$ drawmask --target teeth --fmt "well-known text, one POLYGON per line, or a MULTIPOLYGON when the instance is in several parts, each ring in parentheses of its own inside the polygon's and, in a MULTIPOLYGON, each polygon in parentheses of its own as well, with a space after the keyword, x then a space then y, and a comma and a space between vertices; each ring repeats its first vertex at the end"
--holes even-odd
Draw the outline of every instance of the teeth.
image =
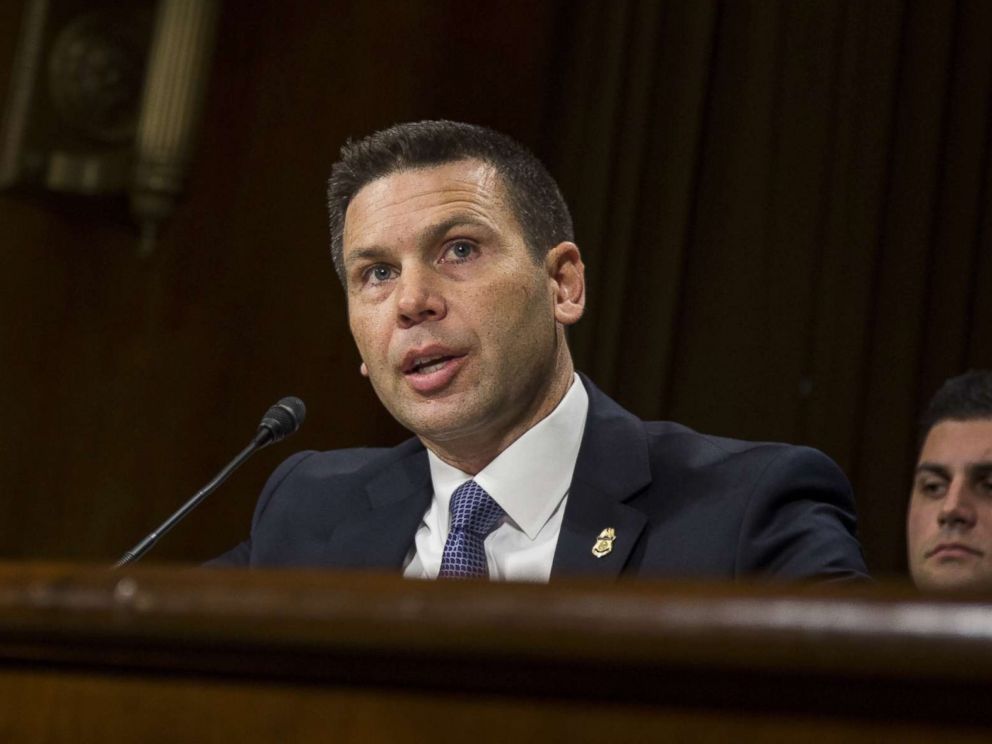
POLYGON ((440 357, 433 360, 430 360, 418 361, 414 369, 418 374, 428 374, 441 369, 446 361, 444 357, 440 357))

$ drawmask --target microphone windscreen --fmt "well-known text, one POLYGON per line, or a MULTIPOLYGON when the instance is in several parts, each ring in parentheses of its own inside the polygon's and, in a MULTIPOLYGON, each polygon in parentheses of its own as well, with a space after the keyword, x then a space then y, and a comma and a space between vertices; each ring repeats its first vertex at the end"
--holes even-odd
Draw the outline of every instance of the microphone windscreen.
POLYGON ((283 398, 266 412, 261 421, 259 429, 267 429, 271 434, 271 442, 278 441, 297 431, 305 419, 306 411, 305 405, 302 400, 294 396, 288 396, 283 398))

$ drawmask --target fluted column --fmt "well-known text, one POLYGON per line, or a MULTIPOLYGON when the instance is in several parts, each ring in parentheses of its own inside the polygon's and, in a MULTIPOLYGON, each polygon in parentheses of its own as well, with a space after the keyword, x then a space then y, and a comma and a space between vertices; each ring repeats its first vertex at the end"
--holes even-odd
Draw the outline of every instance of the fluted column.
POLYGON ((205 93, 220 4, 220 0, 159 0, 136 140, 136 157, 130 196, 132 213, 142 228, 142 253, 151 252, 160 224, 171 215, 177 198, 183 187, 193 147, 197 124, 205 93))

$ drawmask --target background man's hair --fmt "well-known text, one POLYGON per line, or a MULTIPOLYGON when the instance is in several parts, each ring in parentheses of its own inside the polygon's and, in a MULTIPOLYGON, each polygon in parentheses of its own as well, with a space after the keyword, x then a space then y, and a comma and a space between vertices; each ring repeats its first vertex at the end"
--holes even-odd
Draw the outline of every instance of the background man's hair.
POLYGON ((560 242, 574 240, 571 215, 555 181, 536 157, 510 137, 481 126, 443 120, 402 123, 355 141, 350 140, 341 148, 340 159, 332 168, 328 184, 328 201, 332 258, 341 282, 347 286, 343 262, 343 234, 345 213, 351 200, 359 190, 374 180, 399 171, 430 167, 467 159, 477 159, 494 166, 509 197, 509 205, 519 223, 531 253, 540 262, 549 249, 560 242))
POLYGON ((933 426, 945 420, 964 421, 978 419, 992 419, 992 370, 973 370, 946 380, 931 400, 920 421, 919 443, 920 447, 933 426))

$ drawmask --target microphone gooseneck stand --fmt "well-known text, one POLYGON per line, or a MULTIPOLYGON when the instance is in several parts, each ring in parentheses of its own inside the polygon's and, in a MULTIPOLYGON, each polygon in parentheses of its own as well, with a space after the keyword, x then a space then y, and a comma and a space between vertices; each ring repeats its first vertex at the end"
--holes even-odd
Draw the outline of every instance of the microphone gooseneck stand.
POLYGON ((209 482, 158 527, 145 537, 114 564, 113 568, 119 568, 137 560, 155 545, 157 541, 182 520, 208 496, 212 493, 239 467, 257 451, 272 443, 279 441, 298 430, 305 417, 305 406, 299 398, 291 396, 282 399, 267 411, 252 442, 246 447, 209 482))

